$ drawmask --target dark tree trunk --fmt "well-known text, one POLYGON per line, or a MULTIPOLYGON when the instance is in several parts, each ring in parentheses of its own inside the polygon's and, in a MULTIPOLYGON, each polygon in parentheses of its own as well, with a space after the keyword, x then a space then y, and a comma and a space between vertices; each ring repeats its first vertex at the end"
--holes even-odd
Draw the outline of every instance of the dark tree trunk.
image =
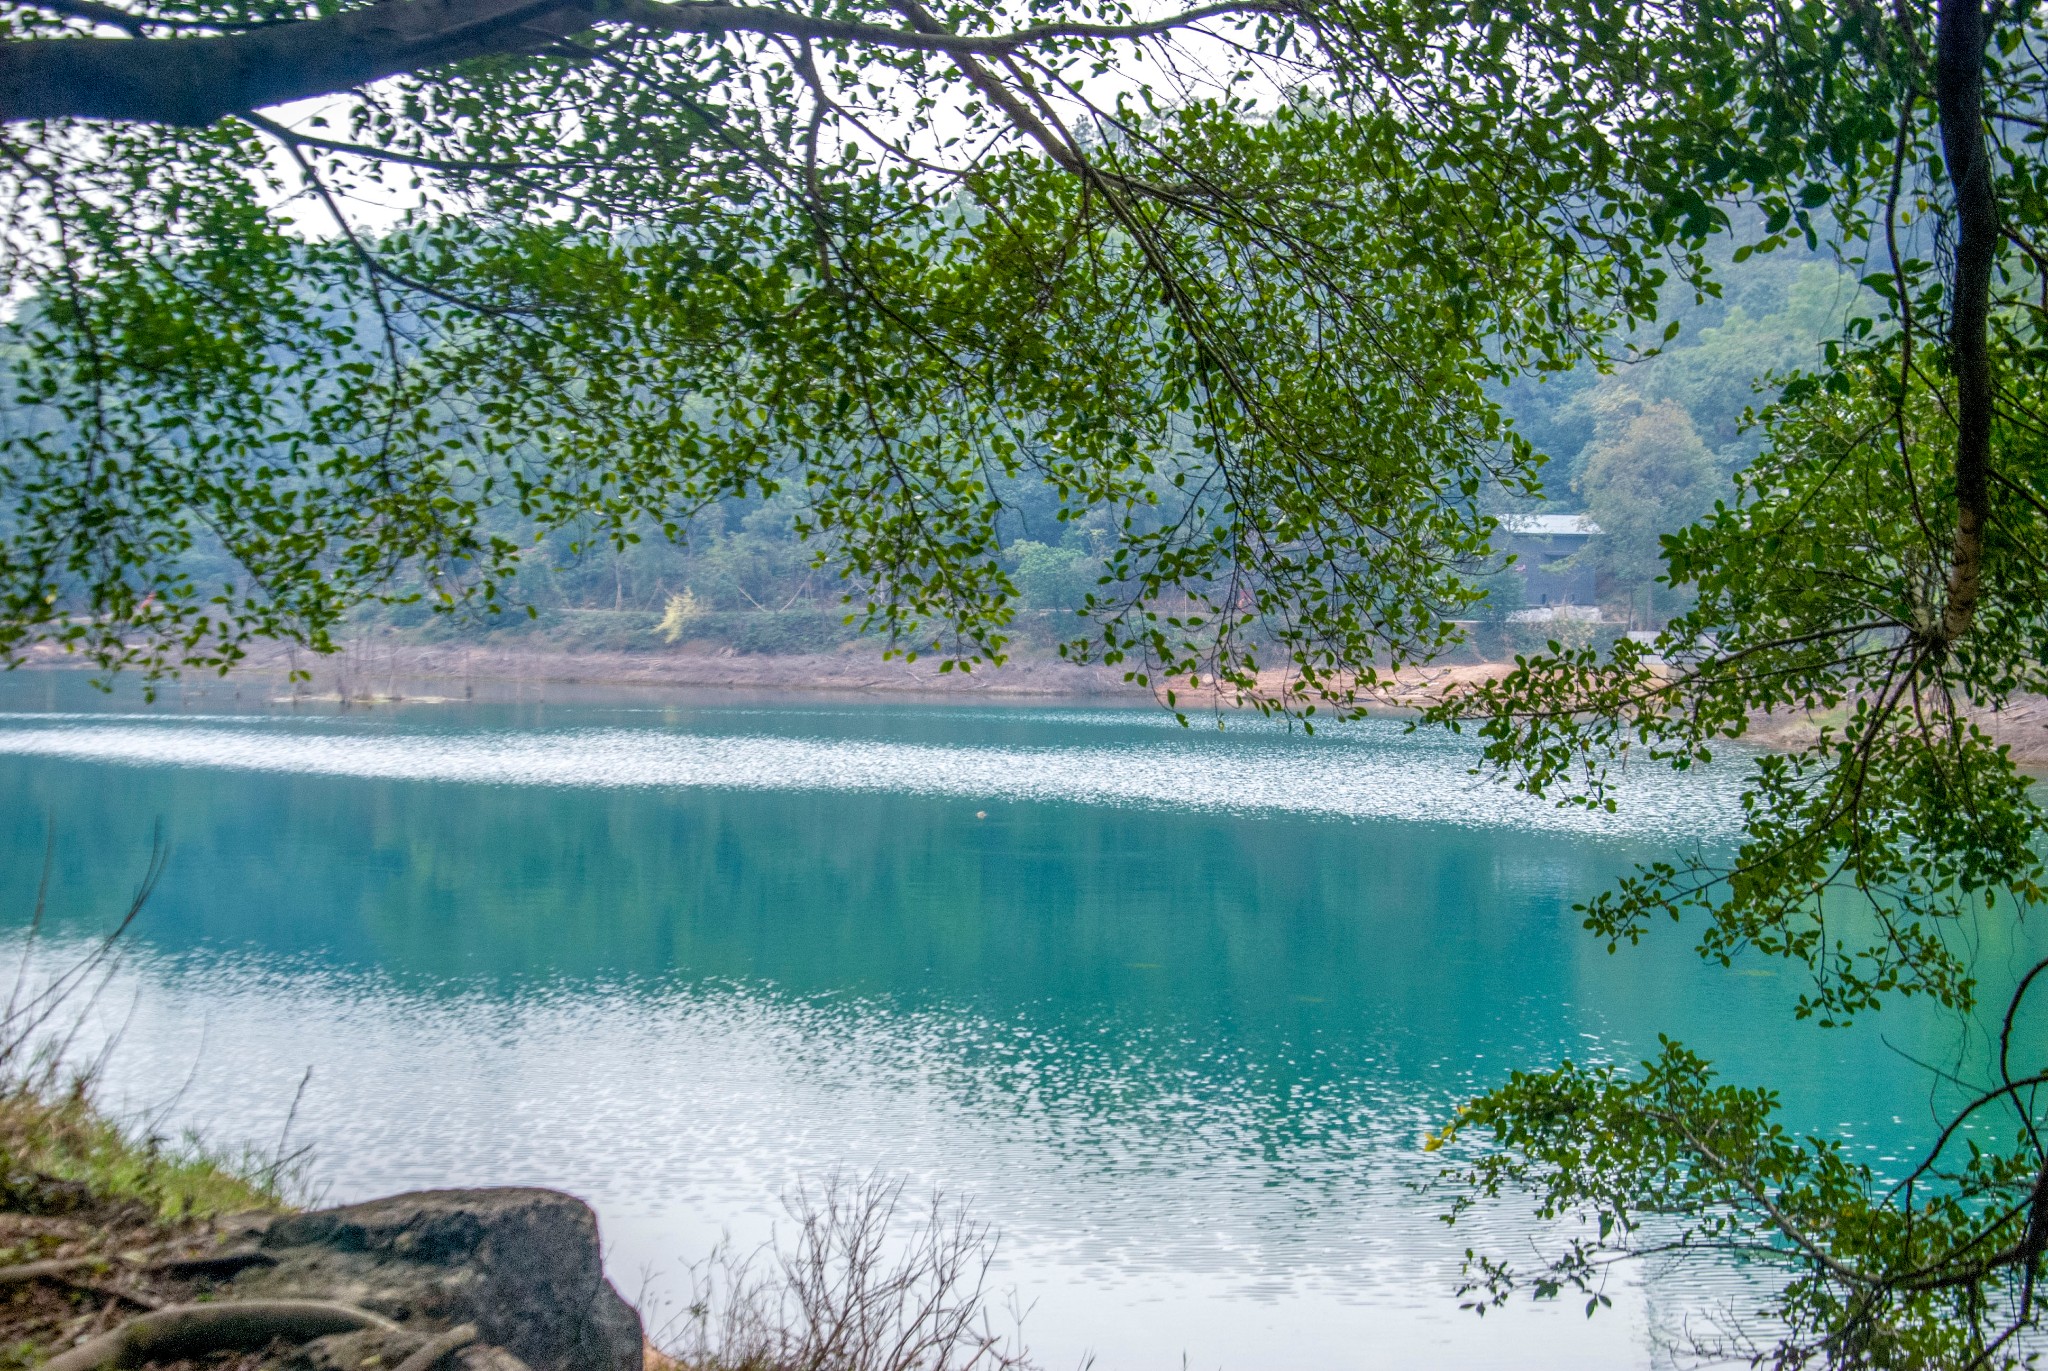
POLYGON ((1939 0, 1936 39, 1936 96, 1944 155, 1956 207, 1955 271, 1950 293, 1949 352, 1957 386, 1955 411, 1958 429, 1955 465, 1957 519, 1946 595, 1939 632, 1943 646, 1956 641, 1970 628, 1982 590, 1984 538, 1990 515, 1990 436, 1993 398, 1988 345, 1989 300, 1999 229, 1984 131, 1982 69, 1988 35, 1982 0, 1939 0))

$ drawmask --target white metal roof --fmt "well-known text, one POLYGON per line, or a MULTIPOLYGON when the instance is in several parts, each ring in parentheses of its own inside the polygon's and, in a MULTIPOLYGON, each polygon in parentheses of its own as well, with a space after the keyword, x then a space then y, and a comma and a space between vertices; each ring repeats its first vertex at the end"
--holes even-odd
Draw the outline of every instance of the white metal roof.
POLYGON ((1504 515, 1500 521, 1502 529, 1508 533, 1535 536, 1588 536, 1601 534, 1602 530, 1589 516, 1581 514, 1504 515))

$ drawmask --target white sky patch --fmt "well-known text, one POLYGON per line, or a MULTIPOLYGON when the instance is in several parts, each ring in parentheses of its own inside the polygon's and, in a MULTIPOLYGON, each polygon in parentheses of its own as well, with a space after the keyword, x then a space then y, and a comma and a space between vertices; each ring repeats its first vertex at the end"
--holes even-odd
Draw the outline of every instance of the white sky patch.
MULTIPOLYGON (((1163 36, 1114 44, 1116 60, 1098 75, 1076 65, 1074 91, 1048 86, 1040 91, 1084 143, 1100 135, 1087 107, 1113 112, 1123 98, 1142 110, 1146 91, 1168 109, 1199 98, 1231 95, 1270 110, 1285 99, 1279 59, 1248 62, 1239 44, 1216 37, 1234 21, 1221 17, 1163 36)), ((931 106, 909 113, 934 87, 917 85, 880 60, 858 68, 850 81, 836 80, 829 62, 818 64, 836 105, 864 116, 858 121, 827 117, 820 152, 828 164, 841 146, 855 144, 872 157, 908 156, 930 165, 967 167, 992 147, 988 129, 975 134, 966 107, 986 103, 962 72, 951 72, 931 106)), ((436 175, 429 169, 308 146, 303 153, 316 164, 354 234, 373 240, 430 206, 437 189, 436 175)), ((289 208, 297 232, 315 241, 337 237, 343 229, 331 208, 308 186, 290 152, 272 140, 271 168, 290 190, 278 203, 289 208)), ((259 111, 267 118, 297 133, 350 144, 354 94, 341 92, 259 111)), ((1171 1, 1134 5, 1130 22, 1146 22, 1196 7, 1171 1)), ((758 43, 748 66, 759 71, 789 66, 783 54, 767 43, 758 43)), ((1058 21, 1059 15, 1021 13, 1005 16, 1014 29, 1058 21)), ((1007 126, 1001 142, 1042 153, 1022 130, 1007 126)))

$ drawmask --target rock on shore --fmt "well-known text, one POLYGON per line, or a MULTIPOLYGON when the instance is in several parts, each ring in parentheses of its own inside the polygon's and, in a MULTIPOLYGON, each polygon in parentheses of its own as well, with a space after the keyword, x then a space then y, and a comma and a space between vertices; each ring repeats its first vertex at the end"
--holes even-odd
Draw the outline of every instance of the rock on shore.
POLYGON ((640 1319, 603 1274, 595 1215, 581 1200, 537 1187, 414 1192, 271 1220, 258 1245, 262 1260, 236 1274, 228 1299, 296 1297, 330 1300, 367 1309, 398 1323, 405 1337, 356 1332, 318 1339, 301 1347, 293 1361, 310 1368, 357 1371, 366 1364, 394 1365, 422 1338, 468 1323, 476 1326, 479 1342, 446 1362, 474 1371, 508 1371, 500 1350, 535 1371, 638 1371, 644 1355, 640 1319))

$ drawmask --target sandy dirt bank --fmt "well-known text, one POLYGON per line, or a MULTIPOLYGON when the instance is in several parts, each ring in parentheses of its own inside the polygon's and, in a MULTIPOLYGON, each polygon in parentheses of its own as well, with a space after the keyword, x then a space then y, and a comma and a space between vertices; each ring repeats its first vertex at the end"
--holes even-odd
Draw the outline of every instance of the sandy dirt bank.
MULTIPOLYGON (((672 650, 647 652, 563 650, 537 646, 467 646, 372 638, 325 656, 275 647, 258 650, 235 671, 236 680, 258 680, 278 694, 330 700, 457 699, 503 693, 505 688, 538 685, 847 692, 1031 699, 1114 699, 1165 703, 1165 689, 1150 691, 1123 679, 1124 668, 1041 660, 941 673, 937 659, 887 660, 871 645, 854 643, 830 652, 794 655, 741 654, 686 645, 672 650), (288 678, 295 668, 311 678, 293 685, 288 678)), ((1446 691, 1506 675, 1510 664, 1481 662, 1406 672, 1366 701, 1374 711, 1408 712, 1430 706, 1446 691)), ((2001 711, 1978 714, 1977 722, 2023 766, 2048 768, 2048 698, 2026 696, 2001 711)), ((1820 723, 1805 715, 1758 715, 1744 741, 1778 750, 1796 748, 1814 737, 1820 723)), ((1237 707, 1233 695, 1176 681, 1175 705, 1190 711, 1237 707)), ((29 665, 79 668, 78 660, 57 651, 32 653, 29 665)), ((1274 672, 1262 674, 1258 693, 1274 700, 1286 693, 1286 675, 1274 672)))
POLYGON ((479 647, 369 639, 327 656, 272 648, 254 654, 234 672, 236 677, 274 681, 279 691, 352 699, 372 699, 417 693, 418 682, 439 682, 439 693, 460 696, 479 687, 519 683, 612 686, 928 693, 1052 698, 1114 696, 1143 700, 1147 692, 1124 681, 1122 668, 1087 667, 1061 662, 1025 662, 942 673, 937 660, 884 660, 879 651, 862 644, 826 653, 778 656, 695 651, 688 648, 651 652, 562 651, 528 647, 479 647), (293 687, 286 679, 295 668, 311 678, 293 687))
MULTIPOLYGON (((1365 702, 1375 711, 1414 712, 1437 704, 1446 693, 1504 677, 1514 669, 1512 663, 1479 663, 1405 671, 1372 693, 1365 702)), ((1977 711, 1973 719, 1996 743, 2007 746, 2014 761, 2030 769, 2048 768, 2048 697, 2020 696, 2000 711, 1977 711)), ((1813 741, 1825 721, 1840 727, 1840 717, 1825 720, 1803 713, 1759 713, 1751 717, 1744 743, 1787 752, 1813 741)), ((1212 689, 1181 689, 1175 702, 1183 708, 1231 707, 1212 689)), ((1257 691, 1268 699, 1281 699, 1287 691, 1288 679, 1280 672, 1262 673, 1257 691)))

